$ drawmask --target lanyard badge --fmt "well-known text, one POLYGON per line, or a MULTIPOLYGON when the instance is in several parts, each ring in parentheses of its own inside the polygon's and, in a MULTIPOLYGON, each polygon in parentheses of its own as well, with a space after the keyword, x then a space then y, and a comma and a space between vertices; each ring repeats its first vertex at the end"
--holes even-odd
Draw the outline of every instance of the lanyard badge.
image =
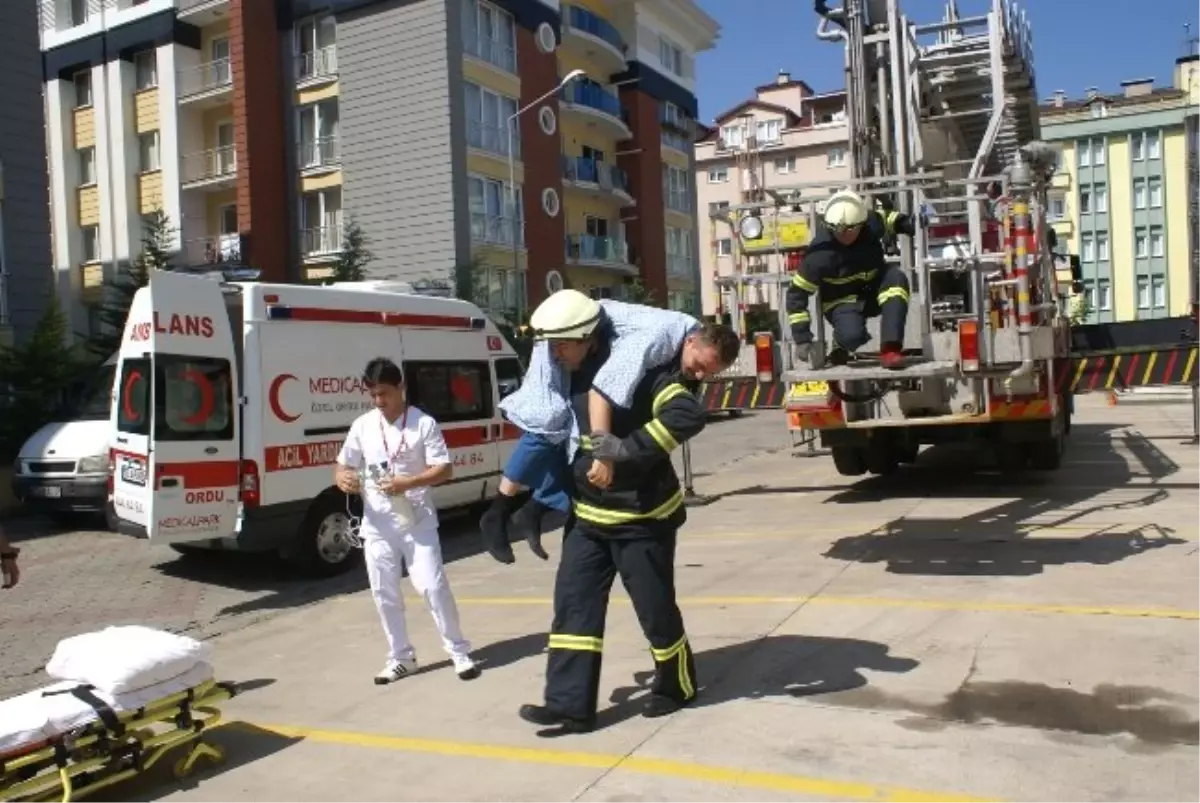
POLYGON ((398 461, 401 454, 406 450, 407 446, 405 438, 408 409, 406 406, 399 425, 400 435, 400 441, 394 453, 389 448, 383 414, 381 412, 379 422, 381 439, 386 458, 382 466, 383 471, 389 474, 393 473, 395 465, 398 461))

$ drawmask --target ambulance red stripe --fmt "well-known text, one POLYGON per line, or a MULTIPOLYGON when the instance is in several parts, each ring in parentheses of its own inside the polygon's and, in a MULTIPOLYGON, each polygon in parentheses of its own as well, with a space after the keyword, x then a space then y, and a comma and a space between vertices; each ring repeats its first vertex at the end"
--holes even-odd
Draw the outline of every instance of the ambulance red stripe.
POLYGON ((159 479, 166 477, 180 477, 185 490, 234 487, 240 484, 240 461, 234 460, 213 460, 215 461, 194 462, 160 463, 155 465, 155 477, 159 479))
POLYGON ((380 310, 351 310, 328 308, 292 306, 282 306, 278 308, 288 310, 288 320, 308 322, 337 323, 351 323, 465 330, 471 330, 471 317, 461 316, 397 313, 380 310))
MULTIPOLYGON (((265 472, 271 472, 325 466, 334 464, 343 443, 342 439, 306 443, 271 446, 265 450, 265 472)), ((449 449, 470 448, 488 443, 488 424, 451 428, 443 428, 443 436, 449 449)), ((521 436, 521 429, 506 423, 500 441, 516 440, 521 436)))

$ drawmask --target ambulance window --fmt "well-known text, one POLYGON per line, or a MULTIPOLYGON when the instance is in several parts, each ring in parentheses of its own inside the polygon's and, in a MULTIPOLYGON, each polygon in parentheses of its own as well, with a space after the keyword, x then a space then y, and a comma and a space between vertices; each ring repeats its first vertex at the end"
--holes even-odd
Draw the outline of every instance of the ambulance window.
POLYGON ((519 360, 515 358, 500 358, 494 362, 499 399, 503 399, 520 388, 522 375, 521 366, 519 360))
POLYGON ((148 436, 150 432, 150 359, 125 359, 122 364, 119 384, 117 388, 118 400, 117 428, 119 432, 136 435, 148 436))
POLYGON ((159 355, 156 359, 155 436, 158 441, 221 440, 232 440, 234 410, 229 360, 175 355, 159 355))
POLYGON ((404 365, 408 400, 442 424, 491 418, 493 413, 493 396, 488 362, 409 362, 404 365))

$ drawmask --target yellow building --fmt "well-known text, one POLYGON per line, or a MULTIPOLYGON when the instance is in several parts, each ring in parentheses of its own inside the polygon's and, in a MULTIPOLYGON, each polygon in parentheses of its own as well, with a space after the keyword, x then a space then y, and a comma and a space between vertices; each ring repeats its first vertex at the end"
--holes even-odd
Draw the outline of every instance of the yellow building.
POLYGON ((1091 311, 1086 323, 1100 323, 1187 315, 1191 304, 1195 253, 1195 146, 1189 147, 1189 131, 1194 131, 1200 88, 1196 56, 1178 59, 1172 87, 1155 88, 1151 78, 1123 82, 1121 94, 1105 95, 1092 88, 1084 99, 1068 100, 1062 92, 1041 108, 1043 138, 1060 144, 1060 165, 1050 197, 1050 217, 1062 245, 1081 260, 1085 290, 1091 311))

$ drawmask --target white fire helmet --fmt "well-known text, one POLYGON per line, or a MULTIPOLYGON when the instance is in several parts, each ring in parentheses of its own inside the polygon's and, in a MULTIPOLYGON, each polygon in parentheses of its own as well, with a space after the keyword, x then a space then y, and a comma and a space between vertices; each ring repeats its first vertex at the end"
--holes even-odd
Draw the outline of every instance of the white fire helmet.
POLYGON ((824 215, 824 220, 827 227, 834 231, 844 230, 865 223, 868 217, 868 205, 860 195, 850 190, 843 190, 830 197, 826 204, 824 215))
POLYGON ((533 312, 530 319, 530 326, 534 338, 540 340, 554 339, 573 340, 582 340, 590 337, 599 324, 602 310, 599 302, 574 289, 563 289, 552 294, 541 303, 533 312))

